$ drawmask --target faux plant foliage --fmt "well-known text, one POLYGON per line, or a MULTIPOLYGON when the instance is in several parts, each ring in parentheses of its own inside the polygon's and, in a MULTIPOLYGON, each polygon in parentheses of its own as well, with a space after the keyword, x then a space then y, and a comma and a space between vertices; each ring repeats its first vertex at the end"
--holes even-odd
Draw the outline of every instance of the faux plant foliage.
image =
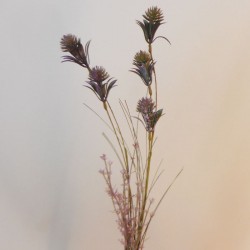
MULTIPOLYGON (((127 143, 115 114, 109 101, 110 97, 110 92, 118 81, 110 76, 103 66, 90 66, 89 51, 90 41, 83 45, 80 39, 71 34, 64 35, 61 40, 61 48, 63 52, 68 52, 70 55, 63 56, 63 62, 72 62, 81 66, 87 70, 88 76, 85 87, 89 88, 103 104, 104 110, 118 146, 115 148, 114 143, 104 134, 105 137, 114 151, 120 164, 121 172, 121 188, 117 188, 113 185, 112 176, 112 165, 115 165, 104 153, 101 157, 104 163, 104 168, 100 171, 106 183, 106 190, 112 202, 113 208, 117 218, 118 227, 122 236, 121 240, 124 250, 139 250, 143 249, 149 226, 160 204, 174 182, 181 172, 181 170, 171 184, 167 187, 160 200, 155 204, 153 199, 150 195, 161 174, 157 171, 160 170, 152 164, 153 150, 155 139, 156 128, 159 121, 163 114, 163 109, 157 109, 157 101, 158 95, 157 90, 156 63, 153 58, 152 45, 157 38, 162 38, 170 42, 166 37, 160 36, 156 36, 157 29, 163 24, 164 18, 161 8, 155 7, 151 7, 144 13, 142 21, 136 21, 143 31, 144 37, 148 47, 148 51, 141 50, 135 54, 133 61, 133 67, 130 71, 136 74, 143 83, 147 90, 147 94, 139 99, 135 111, 138 111, 137 116, 133 116, 130 111, 126 102, 120 102, 121 109, 126 119, 133 143, 131 146, 127 143), (146 150, 142 150, 144 143, 141 143, 138 138, 138 128, 145 131, 146 139, 147 143, 146 150), (137 126, 141 122, 144 126, 137 126), (146 151, 144 156, 141 151, 146 151)), ((116 163, 115 169, 120 166, 116 163)))

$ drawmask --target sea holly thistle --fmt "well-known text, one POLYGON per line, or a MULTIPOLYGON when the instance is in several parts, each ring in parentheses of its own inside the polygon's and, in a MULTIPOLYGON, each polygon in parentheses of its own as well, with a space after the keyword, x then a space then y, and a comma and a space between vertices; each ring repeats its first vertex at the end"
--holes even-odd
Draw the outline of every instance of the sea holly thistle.
POLYGON ((169 40, 165 37, 159 36, 155 38, 156 31, 157 31, 159 27, 163 24, 164 17, 161 9, 157 7, 152 7, 148 9, 143 16, 143 22, 137 20, 137 24, 142 28, 146 42, 149 44, 151 44, 155 41, 154 40, 160 37, 161 37, 165 39, 169 42, 169 40))
MULTIPOLYGON (((143 17, 143 21, 141 21, 137 20, 136 22, 141 28, 144 34, 145 41, 147 42, 148 46, 148 51, 150 55, 151 60, 153 64, 147 72, 145 68, 146 67, 140 67, 136 69, 134 69, 134 72, 140 76, 144 81, 144 78, 148 77, 148 82, 149 80, 148 74, 147 74, 150 69, 151 71, 151 78, 152 76, 152 71, 154 75, 155 87, 155 97, 156 107, 157 105, 158 99, 158 95, 156 73, 154 65, 155 64, 153 59, 152 44, 157 38, 162 38, 166 40, 170 45, 170 41, 164 36, 156 36, 155 38, 156 32, 161 25, 164 24, 164 17, 161 9, 156 6, 153 7, 151 7, 146 10, 144 15, 142 15, 143 17)), ((149 95, 152 96, 152 90, 150 86, 148 87, 149 95)))
POLYGON ((155 105, 152 99, 150 98, 146 98, 148 97, 144 98, 144 97, 140 99, 137 104, 137 112, 141 113, 142 114, 148 114, 153 112, 155 108, 155 105))
POLYGON ((90 67, 89 50, 90 40, 84 47, 79 38, 72 34, 64 35, 61 40, 61 48, 63 52, 71 53, 63 57, 63 62, 72 62, 77 64, 84 68, 88 71, 88 79, 85 86, 91 90, 102 103, 109 122, 108 126, 110 127, 115 137, 117 148, 108 136, 104 134, 105 139, 107 140, 116 155, 121 166, 121 184, 120 188, 114 187, 112 179, 112 165, 116 164, 109 160, 104 153, 101 157, 104 163, 104 169, 100 171, 106 183, 106 190, 108 195, 112 201, 114 211, 117 217, 117 224, 122 236, 121 242, 123 245, 124 250, 142 250, 144 245, 149 226, 161 202, 182 170, 177 175, 173 182, 167 187, 160 200, 154 205, 151 192, 160 176, 152 161, 153 151, 153 147, 155 140, 156 127, 163 112, 163 109, 157 109, 157 83, 155 66, 155 62, 153 59, 152 44, 157 38, 161 37, 169 41, 165 37, 159 36, 155 37, 157 29, 163 24, 164 18, 161 10, 157 7, 152 7, 147 10, 143 16, 143 22, 137 21, 137 24, 142 28, 145 39, 148 45, 148 51, 141 50, 135 54, 133 61, 133 67, 130 71, 138 75, 147 89, 147 94, 138 101, 136 109, 139 114, 136 121, 130 111, 127 102, 120 101, 120 105, 123 113, 126 119, 133 143, 130 148, 130 146, 125 139, 119 123, 109 101, 109 93, 114 86, 117 80, 109 76, 105 68, 101 66, 90 67), (146 150, 141 150, 141 145, 138 134, 138 120, 143 123, 147 141, 146 146, 146 150), (152 167, 155 175, 152 179, 152 167), (154 89, 151 87, 154 81, 154 89), (154 99, 152 93, 155 92, 154 99), (146 152, 144 156, 141 152, 146 152))
POLYGON ((133 65, 136 67, 129 71, 133 72, 139 76, 143 82, 148 88, 150 96, 152 95, 152 90, 150 85, 152 84, 152 76, 155 63, 151 58, 151 56, 148 52, 142 51, 139 52, 134 55, 133 65))
POLYGON ((112 78, 109 78, 109 74, 106 71, 102 66, 96 66, 90 70, 89 76, 89 80, 85 82, 91 86, 84 86, 92 90, 96 95, 98 99, 104 103, 108 100, 107 99, 110 89, 114 87, 117 80, 112 80, 112 78), (108 80, 105 82, 103 81, 108 80))
POLYGON ((142 115, 145 125, 146 131, 150 132, 154 131, 155 126, 159 119, 162 115, 163 109, 157 110, 159 111, 154 111, 155 109, 155 105, 151 98, 147 98, 147 97, 139 100, 137 106, 137 112, 138 112, 142 115))
POLYGON ((68 52, 73 56, 65 55, 67 56, 63 56, 63 62, 67 62, 67 61, 76 63, 83 67, 88 69, 90 72, 89 59, 89 54, 88 50, 89 50, 90 41, 87 42, 84 48, 79 38, 71 34, 67 34, 69 35, 64 35, 61 40, 61 48, 63 52, 68 52))
POLYGON ((109 75, 105 69, 101 66, 96 66, 90 69, 89 54, 89 49, 90 41, 87 42, 84 48, 79 38, 72 34, 68 34, 63 36, 60 43, 61 44, 61 48, 63 52, 69 52, 72 56, 67 55, 62 57, 64 62, 73 62, 87 69, 89 73, 89 76, 86 87, 92 90, 99 100, 102 101, 105 109, 108 107, 106 103, 110 90, 114 87, 117 80, 113 80, 113 78, 109 78, 109 75), (105 82, 103 81, 108 80, 105 82))

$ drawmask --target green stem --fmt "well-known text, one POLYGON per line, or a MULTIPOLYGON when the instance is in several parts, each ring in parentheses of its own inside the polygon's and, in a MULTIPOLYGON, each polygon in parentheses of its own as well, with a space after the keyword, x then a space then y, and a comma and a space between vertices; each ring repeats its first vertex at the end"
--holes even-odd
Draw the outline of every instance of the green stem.
MULTIPOLYGON (((155 99, 156 109, 157 111, 157 107, 158 99, 157 97, 158 95, 157 80, 155 67, 153 67, 154 78, 155 82, 155 99)), ((153 60, 152 45, 150 42, 149 45, 148 50, 151 57, 152 62, 153 60)))
POLYGON ((138 241, 137 246, 139 250, 140 244, 141 246, 142 241, 141 237, 142 235, 144 224, 145 210, 147 202, 148 194, 149 179, 150 175, 150 171, 152 155, 153 141, 154 135, 154 131, 148 133, 148 144, 149 149, 148 153, 146 170, 145 187, 143 195, 143 198, 141 212, 139 220, 138 231, 138 241))
POLYGON ((127 149, 125 145, 125 141, 122 134, 119 124, 116 118, 112 108, 108 101, 107 103, 109 108, 111 112, 113 118, 116 124, 118 132, 120 136, 122 141, 122 145, 124 150, 125 156, 124 160, 126 172, 127 174, 128 189, 128 196, 130 203, 130 216, 132 212, 132 193, 130 183, 130 175, 129 168, 128 157, 128 153, 127 149))
MULTIPOLYGON (((103 106, 107 114, 112 127, 116 137, 119 147, 120 148, 124 163, 126 164, 126 159, 124 151, 123 151, 121 143, 117 133, 117 131, 114 125, 113 121, 109 112, 109 110, 106 102, 103 102, 103 106)), ((123 167, 125 167, 124 165, 123 167)))
MULTIPOLYGON (((126 176, 128 191, 127 196, 129 200, 129 208, 130 206, 129 212, 130 210, 129 216, 132 216, 132 210, 133 204, 132 193, 130 183, 130 177, 128 159, 128 154, 124 139, 122 135, 120 127, 113 111, 111 105, 107 102, 103 102, 104 108, 106 111, 113 129, 118 143, 123 157, 124 165, 123 167, 126 172, 126 176), (114 121, 116 125, 118 127, 116 128, 115 129, 114 121), (110 109, 111 115, 109 112, 110 109), (117 132, 118 130, 118 134, 117 132)), ((125 185, 123 189, 123 194, 125 194, 125 185)))

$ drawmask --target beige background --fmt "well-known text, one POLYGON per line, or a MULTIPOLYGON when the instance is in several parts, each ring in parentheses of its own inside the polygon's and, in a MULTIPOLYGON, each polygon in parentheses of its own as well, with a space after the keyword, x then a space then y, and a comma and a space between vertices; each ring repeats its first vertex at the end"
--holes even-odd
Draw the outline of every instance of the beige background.
POLYGON ((92 65, 103 65, 118 81, 119 86, 112 91, 110 97, 119 117, 118 98, 126 99, 133 111, 137 101, 144 93, 144 87, 137 77, 129 72, 135 51, 146 48, 141 31, 135 23, 149 6, 158 5, 164 11, 167 23, 159 29, 159 34, 167 36, 172 41, 172 47, 162 40, 156 41, 154 50, 159 78, 159 103, 164 109, 165 114, 158 127, 158 138, 155 164, 164 159, 163 167, 165 171, 154 197, 159 197, 165 186, 170 183, 175 174, 183 167, 184 171, 160 208, 150 230, 146 249, 165 250, 250 250, 250 101, 250 49, 250 2, 246 0, 216 0, 168 1, 131 0, 123 1, 61 0, 47 1, 27 0, 23 1, 6 1, 1 4, 0 90, 0 249, 7 250, 86 250, 113 250, 122 249, 118 241, 119 237, 111 210, 111 204, 104 191, 104 183, 98 171, 103 166, 99 156, 104 152, 116 160, 101 134, 107 128, 82 103, 86 103, 102 115, 102 109, 92 93, 82 86, 87 76, 85 71, 73 64, 61 64, 59 42, 63 34, 72 33, 81 37, 83 43, 92 40, 90 51, 92 65))

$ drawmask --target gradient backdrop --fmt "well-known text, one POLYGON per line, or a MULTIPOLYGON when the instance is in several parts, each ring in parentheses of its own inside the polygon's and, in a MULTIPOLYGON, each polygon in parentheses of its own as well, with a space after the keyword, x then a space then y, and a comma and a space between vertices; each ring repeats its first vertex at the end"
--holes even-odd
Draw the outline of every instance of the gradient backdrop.
POLYGON ((103 65, 111 75, 118 79, 119 86, 112 90, 110 97, 118 117, 122 117, 118 102, 119 98, 127 100, 133 113, 137 101, 145 92, 145 88, 136 76, 129 72, 134 55, 138 50, 146 48, 141 30, 135 23, 148 7, 157 5, 164 11, 167 22, 159 30, 159 34, 167 36, 172 43, 171 47, 161 39, 155 42, 154 54, 156 59, 159 84, 159 105, 164 108, 165 115, 159 123, 155 166, 162 158, 165 171, 154 197, 158 197, 180 169, 185 169, 162 204, 151 226, 146 250, 250 250, 250 48, 250 0, 244 0, 168 0, 164 1, 134 0, 121 1, 117 0, 42 0, 17 1, 2 1, 0 13, 1 40, 0 57, 0 250, 115 250, 122 249, 118 240, 119 236, 111 209, 111 203, 104 191, 104 182, 98 171, 103 166, 99 156, 105 152, 114 162, 114 166, 119 167, 112 151, 101 134, 108 131, 104 124, 82 104, 86 103, 102 115, 102 107, 93 94, 82 86, 87 76, 86 72, 76 65, 68 63, 61 64, 61 53, 59 43, 62 35, 72 33, 80 37, 85 44, 91 38, 90 52, 92 65, 103 65))

